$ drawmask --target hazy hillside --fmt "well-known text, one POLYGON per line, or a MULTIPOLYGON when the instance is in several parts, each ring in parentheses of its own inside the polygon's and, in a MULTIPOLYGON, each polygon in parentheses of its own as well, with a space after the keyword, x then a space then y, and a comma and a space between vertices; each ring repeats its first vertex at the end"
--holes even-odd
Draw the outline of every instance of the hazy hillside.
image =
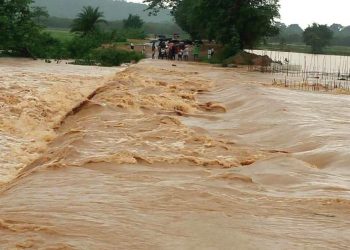
POLYGON ((110 20, 118 20, 125 19, 130 14, 137 14, 141 16, 141 18, 147 22, 168 22, 172 21, 172 17, 170 16, 168 11, 163 11, 156 16, 148 16, 148 12, 143 11, 148 7, 143 4, 131 3, 123 1, 113 0, 35 0, 33 5, 37 6, 46 7, 50 15, 51 16, 67 18, 72 18, 76 17, 77 13, 81 10, 83 6, 89 6, 89 5, 94 7, 99 6, 105 15, 105 19, 110 20))

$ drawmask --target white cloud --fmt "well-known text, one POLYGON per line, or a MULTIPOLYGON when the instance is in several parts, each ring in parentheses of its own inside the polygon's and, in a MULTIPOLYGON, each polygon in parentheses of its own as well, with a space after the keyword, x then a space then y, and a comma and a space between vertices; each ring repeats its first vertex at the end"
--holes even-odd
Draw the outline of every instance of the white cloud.
POLYGON ((281 8, 280 12, 282 21, 288 24, 297 23, 304 27, 315 22, 322 24, 328 24, 339 23, 343 25, 350 25, 350 19, 348 18, 349 14, 348 13, 350 5, 350 0, 334 0, 330 1, 324 0, 280 0, 281 8))
MULTIPOLYGON (((350 7, 350 1, 348 0, 285 0, 280 0, 281 8, 280 12, 281 14, 281 21, 287 24, 298 23, 304 28, 311 24, 315 22, 322 24, 326 24, 339 23, 343 25, 350 25, 349 13, 350 7)), ((142 3, 144 0, 128 0, 131 2, 137 2, 142 3)))

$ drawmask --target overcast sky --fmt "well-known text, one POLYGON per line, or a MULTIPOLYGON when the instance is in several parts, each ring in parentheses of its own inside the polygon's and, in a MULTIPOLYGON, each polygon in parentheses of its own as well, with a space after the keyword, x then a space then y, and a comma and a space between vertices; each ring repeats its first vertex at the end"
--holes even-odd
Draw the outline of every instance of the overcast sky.
MULTIPOLYGON (((349 10, 350 12, 350 0, 280 0, 281 8, 280 13, 282 22, 289 24, 296 23, 300 24, 304 28, 311 23, 316 22, 322 24, 326 24, 339 23, 343 25, 350 25, 349 10)), ((141 3, 144 0, 128 0, 131 2, 137 2, 141 3)))

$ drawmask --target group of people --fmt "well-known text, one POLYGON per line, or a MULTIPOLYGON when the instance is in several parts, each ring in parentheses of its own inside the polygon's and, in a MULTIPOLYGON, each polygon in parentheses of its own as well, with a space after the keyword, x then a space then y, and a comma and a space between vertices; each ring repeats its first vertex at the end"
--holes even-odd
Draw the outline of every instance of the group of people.
MULTIPOLYGON (((199 57, 201 49, 199 42, 194 44, 195 45, 187 44, 184 42, 177 42, 177 43, 173 41, 165 42, 167 41, 160 41, 158 45, 156 45, 155 41, 152 45, 152 59, 156 59, 156 57, 159 59, 177 60, 182 61, 182 60, 186 61, 190 60, 191 56, 193 56, 193 60, 195 61, 199 60, 199 57)), ((210 56, 209 60, 213 55, 214 53, 214 49, 210 49, 210 56)), ((208 56, 209 58, 209 53, 208 56)))
MULTIPOLYGON (((201 45, 197 42, 193 44, 189 43, 174 41, 161 41, 157 42, 152 42, 152 59, 161 59, 176 60, 183 61, 181 60, 187 61, 193 59, 193 61, 198 61, 200 55, 201 49, 201 45)), ((208 50, 208 60, 212 59, 215 53, 214 48, 210 47, 208 50)), ((141 53, 144 54, 146 53, 146 45, 143 45, 141 53)), ((130 45, 131 50, 134 52, 135 46, 132 42, 130 45)))
POLYGON ((185 42, 176 43, 172 41, 167 42, 163 41, 160 41, 157 47, 155 41, 152 45, 152 59, 156 59, 156 53, 158 59, 179 60, 183 60, 188 61, 192 50, 192 46, 188 44, 183 43, 185 42))

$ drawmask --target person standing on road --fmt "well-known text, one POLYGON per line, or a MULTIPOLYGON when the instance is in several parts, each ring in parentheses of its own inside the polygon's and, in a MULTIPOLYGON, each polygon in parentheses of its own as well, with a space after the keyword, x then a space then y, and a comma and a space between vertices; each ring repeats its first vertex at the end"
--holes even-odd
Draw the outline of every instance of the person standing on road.
POLYGON ((156 42, 153 42, 152 47, 152 59, 155 59, 156 48, 155 43, 156 42))
POLYGON ((195 61, 199 60, 200 48, 199 44, 196 44, 193 50, 193 55, 194 61, 195 61))
POLYGON ((215 53, 215 51, 213 47, 211 49, 211 55, 212 59, 215 53))
POLYGON ((190 51, 189 45, 186 45, 184 50, 183 57, 185 61, 188 61, 189 57, 190 51))
POLYGON ((176 57, 178 53, 178 47, 175 43, 172 49, 172 59, 170 60, 176 60, 176 57))
POLYGON ((179 48, 178 57, 179 62, 181 60, 182 62, 183 58, 184 50, 181 48, 179 48))
POLYGON ((212 50, 210 47, 208 50, 208 60, 211 60, 212 56, 212 50))

